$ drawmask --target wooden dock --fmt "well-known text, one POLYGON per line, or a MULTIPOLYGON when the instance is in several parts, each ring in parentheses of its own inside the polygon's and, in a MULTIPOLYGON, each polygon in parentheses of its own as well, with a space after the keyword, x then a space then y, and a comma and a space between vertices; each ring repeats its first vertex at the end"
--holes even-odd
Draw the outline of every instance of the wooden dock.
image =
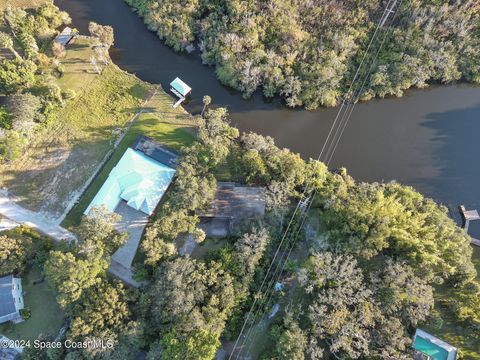
MULTIPOLYGON (((480 216, 477 210, 466 210, 465 206, 461 205, 460 207, 459 205, 459 211, 462 218, 462 226, 468 234, 468 232, 470 221, 480 220, 480 216)), ((472 244, 480 247, 480 240, 475 238, 471 237, 471 242, 472 244)))

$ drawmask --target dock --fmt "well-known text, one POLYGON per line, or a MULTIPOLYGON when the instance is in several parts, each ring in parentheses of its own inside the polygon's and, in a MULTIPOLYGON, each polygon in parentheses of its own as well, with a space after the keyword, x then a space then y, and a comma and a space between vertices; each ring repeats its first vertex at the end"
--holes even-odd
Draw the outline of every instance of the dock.
MULTIPOLYGON (((477 210, 476 209, 472 210, 466 210, 465 206, 464 205, 460 205, 459 207, 459 211, 462 219, 462 227, 467 233, 468 235, 469 224, 470 226, 470 221, 473 221, 480 220, 480 216, 477 210)), ((471 237, 471 242, 472 244, 480 247, 480 240, 475 238, 471 237)))

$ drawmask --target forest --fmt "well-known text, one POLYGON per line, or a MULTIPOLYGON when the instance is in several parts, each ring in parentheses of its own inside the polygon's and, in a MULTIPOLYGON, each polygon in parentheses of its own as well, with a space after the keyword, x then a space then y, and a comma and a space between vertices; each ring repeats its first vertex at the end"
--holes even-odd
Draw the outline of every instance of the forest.
MULTIPOLYGON (((290 0, 248 1, 239 0, 217 1, 191 0, 182 1, 126 0, 140 15, 149 29, 157 33, 162 40, 177 51, 200 50, 203 63, 215 66, 217 77, 221 83, 240 90, 247 98, 260 89, 265 97, 281 96, 288 106, 314 109, 320 106, 335 106, 348 91, 355 73, 384 10, 390 2, 377 0, 319 1, 290 0)), ((404 90, 414 87, 423 88, 432 83, 448 83, 459 80, 480 83, 480 4, 475 0, 459 1, 416 0, 398 3, 399 10, 392 19, 392 26, 380 27, 379 34, 384 42, 370 70, 370 75, 360 91, 359 98, 365 100, 375 97, 402 96, 404 90)))
MULTIPOLYGON (((259 359, 412 359, 411 337, 416 327, 431 326, 439 331, 443 320, 434 306, 440 285, 450 294, 441 306, 474 338, 478 338, 480 325, 479 302, 480 288, 472 261, 472 249, 467 235, 448 216, 447 210, 408 187, 393 183, 363 183, 354 181, 343 168, 333 172, 316 160, 305 161, 288 150, 276 147, 272 139, 252 133, 240 134, 238 130, 230 126, 226 109, 207 109, 199 127, 198 138, 191 146, 183 149, 176 179, 168 197, 147 228, 141 246, 141 256, 136 263, 136 278, 145 284, 139 289, 127 289, 106 274, 110 256, 126 239, 112 227, 117 215, 106 213, 100 207, 85 217, 76 231, 80 239, 77 244, 60 244, 37 260, 43 267, 45 275, 70 323, 64 338, 79 341, 94 338, 108 338, 114 342, 113 348, 73 350, 64 349, 46 350, 30 349, 23 356, 28 359, 133 359, 139 351, 145 351, 148 359, 213 359, 219 347, 235 340, 254 298, 259 298, 266 318, 272 309, 259 287, 302 190, 307 185, 317 189, 305 228, 280 279, 284 287, 272 300, 280 306, 280 312, 258 338, 262 340, 249 355, 259 359), (264 219, 254 219, 238 225, 229 237, 215 240, 205 237, 195 211, 206 206, 214 194, 217 178, 225 175, 241 183, 266 187, 267 212, 264 219), (190 232, 200 248, 206 249, 201 255, 183 256, 178 252, 178 238, 190 232), (307 234, 307 227, 315 229, 307 234)), ((16 255, 7 251, 0 254, 8 271, 23 266, 29 243, 7 238, 2 241, 24 250, 16 255)))

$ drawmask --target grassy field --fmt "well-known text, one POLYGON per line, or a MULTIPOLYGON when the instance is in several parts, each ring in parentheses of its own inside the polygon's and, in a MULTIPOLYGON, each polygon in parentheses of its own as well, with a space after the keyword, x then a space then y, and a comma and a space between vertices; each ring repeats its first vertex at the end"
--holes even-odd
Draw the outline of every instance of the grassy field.
POLYGON ((178 150, 184 145, 188 145, 193 141, 194 133, 195 119, 189 116, 180 108, 173 109, 171 106, 172 98, 159 89, 149 102, 130 128, 121 142, 110 158, 102 168, 94 180, 82 196, 79 202, 75 205, 62 223, 63 226, 68 227, 78 225, 82 215, 104 182, 111 170, 118 162, 127 148, 134 142, 138 135, 146 135, 171 148, 178 150))
POLYGON ((33 282, 42 278, 41 270, 34 268, 27 275, 22 278, 22 284, 25 294, 24 296, 25 306, 31 309, 31 317, 25 321, 19 324, 6 324, 0 325, 0 333, 14 340, 34 340, 42 333, 56 335, 60 329, 64 321, 63 314, 56 301, 54 294, 48 287, 45 281, 34 285, 33 282))
POLYGON ((39 131, 35 140, 20 159, 0 168, 0 186, 6 186, 20 201, 22 205, 35 211, 41 211, 54 218, 60 217, 78 190, 86 181, 122 132, 128 122, 139 109, 151 89, 150 85, 122 71, 112 64, 106 66, 101 75, 93 73, 89 60, 92 50, 88 39, 79 39, 73 46, 68 48, 67 57, 62 60, 66 73, 56 81, 64 89, 73 89, 76 93, 76 97, 68 102, 67 106, 59 111, 57 120, 39 131))
MULTIPOLYGON (((463 324, 456 321, 455 317, 447 307, 442 306, 441 301, 448 298, 449 292, 440 287, 436 292, 435 295, 436 302, 435 307, 443 321, 439 326, 426 326, 426 330, 446 341, 452 345, 460 349, 464 359, 473 360, 480 360, 480 341, 471 330, 463 324)), ((480 281, 480 248, 474 246, 474 254, 473 258, 477 271, 477 281, 480 281)))
POLYGON ((0 0, 0 11, 1 11, 5 10, 9 5, 13 8, 17 7, 32 8, 38 7, 47 2, 47 0, 0 0))

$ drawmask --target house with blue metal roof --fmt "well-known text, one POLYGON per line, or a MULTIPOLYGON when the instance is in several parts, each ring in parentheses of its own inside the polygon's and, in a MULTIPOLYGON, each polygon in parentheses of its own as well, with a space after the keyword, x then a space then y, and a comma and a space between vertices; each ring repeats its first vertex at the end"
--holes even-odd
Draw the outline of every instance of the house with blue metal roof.
POLYGON ((24 308, 24 303, 23 299, 22 290, 21 279, 17 278, 12 275, 8 275, 0 278, 0 324, 10 321, 17 322, 21 320, 20 310, 24 308))
POLYGON ((172 150, 165 147, 148 137, 141 135, 135 141, 124 153, 83 214, 88 215, 93 207, 106 207, 110 212, 115 212, 121 216, 121 220, 115 225, 118 231, 129 233, 128 241, 112 255, 108 272, 131 286, 137 287, 140 285, 133 277, 131 266, 145 227, 148 221, 148 216, 152 215, 168 188, 174 177, 178 161, 178 154, 172 150))
POLYGON ((143 152, 132 148, 128 148, 110 174, 84 213, 88 214, 91 208, 100 206, 104 206, 110 211, 114 212, 119 203, 123 201, 130 207, 151 216, 171 182, 175 174, 175 170, 171 164, 164 164, 154 159, 143 152))

